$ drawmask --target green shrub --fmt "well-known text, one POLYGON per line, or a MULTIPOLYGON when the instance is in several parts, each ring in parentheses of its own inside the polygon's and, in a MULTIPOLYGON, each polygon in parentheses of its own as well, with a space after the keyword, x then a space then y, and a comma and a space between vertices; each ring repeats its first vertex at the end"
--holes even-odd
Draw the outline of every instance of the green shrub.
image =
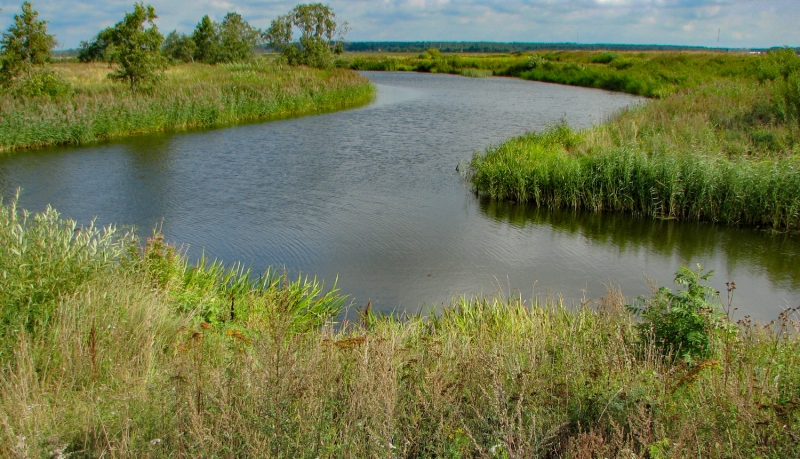
POLYGON ((15 94, 27 97, 33 97, 44 96, 52 98, 69 96, 72 92, 72 87, 70 83, 61 78, 58 74, 48 71, 42 71, 33 73, 29 76, 18 81, 13 90, 15 94))
POLYGON ((634 65, 634 61, 629 58, 618 58, 620 59, 615 59, 609 63, 610 66, 618 70, 623 70, 628 69, 634 65))
POLYGON ((98 229, 91 224, 85 227, 78 227, 75 221, 61 219, 58 213, 49 207, 41 213, 33 214, 17 209, 15 197, 6 205, 0 199, 0 272, 3 284, 0 295, 0 362, 4 358, 18 335, 37 332, 47 326, 61 298, 72 294, 96 274, 104 272, 117 262, 124 253, 124 247, 132 241, 130 235, 121 233, 113 227, 98 229))
POLYGON ((638 325, 641 339, 647 346, 654 344, 667 357, 691 362, 709 357, 710 351, 710 337, 717 330, 733 330, 733 326, 726 318, 721 310, 721 303, 712 300, 717 294, 713 288, 702 283, 713 275, 713 270, 702 274, 702 268, 698 263, 696 271, 682 266, 676 274, 674 283, 687 289, 675 292, 665 287, 660 288, 651 299, 639 298, 637 303, 628 307, 644 321, 638 325))
POLYGON ((590 61, 591 63, 608 64, 618 57, 618 53, 609 52, 605 52, 600 54, 591 56, 590 61))

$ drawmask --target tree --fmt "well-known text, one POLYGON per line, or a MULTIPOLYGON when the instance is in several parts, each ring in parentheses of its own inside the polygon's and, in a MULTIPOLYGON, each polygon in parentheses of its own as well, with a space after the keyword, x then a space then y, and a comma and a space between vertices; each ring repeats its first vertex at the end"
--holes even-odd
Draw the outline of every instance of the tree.
POLYGON ((234 62, 247 60, 251 58, 255 47, 259 44, 261 36, 261 30, 252 27, 237 13, 229 11, 218 28, 219 42, 218 53, 216 57, 216 62, 234 62))
POLYGON ((192 38, 196 46, 196 50, 194 56, 195 60, 206 63, 215 63, 219 45, 217 33, 214 24, 206 14, 197 25, 192 35, 192 38))
POLYGON ((110 27, 103 30, 90 42, 82 41, 78 50, 77 59, 81 62, 87 63, 90 62, 105 62, 109 61, 113 51, 111 43, 111 36, 114 29, 110 27))
POLYGON ((24 74, 29 77, 34 66, 40 66, 46 63, 50 58, 52 49, 57 45, 54 35, 48 34, 46 27, 47 21, 38 20, 38 11, 35 11, 30 3, 26 1, 22 4, 22 15, 14 15, 14 22, 0 40, 0 80, 4 83, 8 83, 24 74))
POLYGON ((192 37, 178 32, 174 30, 165 38, 162 48, 162 53, 168 58, 174 61, 181 62, 190 62, 194 60, 194 56, 196 52, 197 47, 192 37))
POLYGON ((340 54, 343 50, 343 40, 348 28, 347 22, 337 25, 335 13, 331 8, 320 3, 298 5, 287 14, 272 21, 270 28, 264 34, 264 38, 271 48, 281 53, 290 65, 306 65, 321 68, 330 68, 333 64, 335 54, 340 54), (301 32, 297 42, 293 40, 293 29, 297 29, 301 32))
POLYGON ((207 15, 203 17, 194 30, 192 37, 196 45, 195 60, 202 62, 212 64, 223 62, 234 62, 246 60, 251 58, 254 50, 261 40, 261 31, 249 25, 238 13, 229 11, 221 23, 212 22, 207 15))
POLYGON ((109 42, 113 47, 110 57, 110 61, 119 65, 118 69, 108 75, 114 79, 126 81, 130 84, 131 89, 136 90, 152 85, 158 78, 157 71, 162 70, 166 67, 166 60, 160 52, 164 38, 153 22, 157 17, 155 10, 152 6, 141 3, 135 3, 133 13, 127 13, 122 21, 116 24, 111 30, 109 42), (147 29, 145 23, 151 25, 147 29))

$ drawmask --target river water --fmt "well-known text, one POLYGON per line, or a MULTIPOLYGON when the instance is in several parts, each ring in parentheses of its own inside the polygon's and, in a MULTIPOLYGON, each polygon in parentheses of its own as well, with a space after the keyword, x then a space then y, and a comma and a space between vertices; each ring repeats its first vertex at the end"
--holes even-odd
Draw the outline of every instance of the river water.
POLYGON ((7 197, 22 187, 20 206, 36 212, 51 204, 65 216, 85 224, 93 218, 100 224, 134 225, 145 235, 159 224, 167 240, 183 245, 193 260, 204 254, 231 264, 239 260, 260 272, 271 266, 316 277, 330 286, 335 282, 356 308, 371 300, 374 310, 416 313, 449 301, 455 295, 509 293, 533 296, 561 294, 569 303, 604 295, 604 284, 619 286, 629 299, 650 292, 645 276, 670 287, 674 273, 681 264, 717 270, 711 285, 725 293, 726 280, 738 283, 734 298, 738 318, 746 314, 768 322, 785 307, 800 304, 800 237, 710 224, 655 221, 622 215, 546 210, 476 198, 455 168, 478 151, 509 137, 564 121, 575 127, 589 126, 642 99, 619 93, 502 78, 475 79, 446 75, 364 72, 378 86, 377 100, 366 107, 342 112, 213 130, 147 135, 115 141, 10 154, 0 157, 0 193, 7 197))

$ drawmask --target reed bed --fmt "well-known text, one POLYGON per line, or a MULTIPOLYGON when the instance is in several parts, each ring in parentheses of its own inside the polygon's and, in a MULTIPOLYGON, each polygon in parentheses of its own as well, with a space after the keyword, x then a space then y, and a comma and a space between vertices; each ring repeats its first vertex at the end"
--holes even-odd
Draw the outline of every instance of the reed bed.
POLYGON ((741 78, 754 79, 759 68, 760 58, 743 54, 730 54, 707 52, 637 52, 569 51, 503 54, 487 54, 475 55, 449 54, 443 55, 434 49, 416 56, 403 56, 356 54, 348 56, 339 61, 339 65, 359 70, 398 71, 412 71, 459 74, 471 76, 476 72, 484 74, 491 71, 493 75, 519 77, 524 79, 605 89, 656 98, 662 98, 681 90, 698 86, 707 82, 721 80, 728 81, 741 78))
POLYGON ((357 323, 333 323, 346 303, 334 289, 325 290, 312 279, 289 280, 279 272, 256 276, 241 267, 207 262, 191 264, 156 233, 141 244, 134 235, 110 228, 78 228, 51 209, 32 216, 17 208, 13 199, 0 209, 0 271, 3 275, 0 374, 0 454, 4 457, 453 457, 565 457, 797 457, 800 452, 800 348, 795 310, 785 312, 776 323, 764 326, 741 319, 732 334, 710 330, 710 349, 704 360, 676 362, 644 339, 618 288, 594 303, 569 308, 554 297, 527 301, 513 295, 454 299, 451 305, 424 317, 377 316, 367 311, 357 323))
POLYGON ((555 126, 543 133, 533 133, 513 139, 475 155, 471 164, 471 180, 476 189, 494 198, 530 202, 540 206, 627 212, 654 217, 760 226, 782 231, 800 229, 800 161, 796 120, 783 117, 776 112, 770 84, 718 82, 673 95, 621 113, 602 125, 582 131, 574 131, 565 125, 555 126))
POLYGON ((185 64, 170 68, 152 92, 134 93, 128 88, 105 78, 111 69, 105 64, 54 64, 51 68, 58 77, 69 84, 69 91, 65 95, 31 97, 7 93, 0 96, 0 151, 64 144, 79 144, 92 141, 149 132, 190 128, 220 126, 246 120, 279 118, 331 111, 364 104, 373 98, 374 90, 367 80, 353 72, 342 69, 327 71, 306 68, 281 66, 262 59, 248 63, 212 66, 201 64, 185 64))

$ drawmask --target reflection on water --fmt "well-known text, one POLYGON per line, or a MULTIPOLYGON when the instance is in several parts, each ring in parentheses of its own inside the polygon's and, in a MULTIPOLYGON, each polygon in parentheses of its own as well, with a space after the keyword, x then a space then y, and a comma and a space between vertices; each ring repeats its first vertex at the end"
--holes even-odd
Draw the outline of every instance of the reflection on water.
POLYGON ((487 197, 479 197, 481 212, 491 219, 507 223, 515 227, 540 226, 614 248, 621 254, 638 254, 643 252, 660 255, 666 259, 677 258, 682 264, 689 265, 704 260, 724 260, 725 273, 732 273, 744 270, 753 275, 764 275, 775 290, 800 291, 800 270, 797 262, 800 251, 797 235, 703 223, 683 222, 634 217, 616 213, 596 213, 567 210, 550 210, 529 205, 494 200, 487 197))
POLYGON ((160 224, 167 240, 186 245, 191 259, 204 255, 231 263, 242 261, 258 273, 270 266, 319 277, 329 286, 337 279, 340 291, 361 307, 371 300, 375 311, 419 311, 423 304, 447 303, 453 295, 517 290, 524 296, 547 292, 561 292, 568 301, 604 295, 603 283, 617 283, 629 297, 648 293, 643 273, 668 286, 679 265, 699 262, 716 272, 714 288, 723 288, 726 279, 738 282, 737 303, 748 313, 769 321, 785 306, 800 303, 798 238, 750 230, 632 218, 628 216, 545 211, 475 198, 454 167, 477 151, 529 130, 539 130, 562 119, 579 128, 603 119, 608 113, 641 100, 630 95, 502 78, 473 79, 456 76, 390 72, 367 74, 379 88, 376 102, 360 109, 266 123, 252 123, 214 130, 155 134, 78 146, 21 152, 0 156, 0 194, 10 196, 21 186, 20 206, 35 212, 49 204, 79 223, 134 225, 144 234, 160 224))

